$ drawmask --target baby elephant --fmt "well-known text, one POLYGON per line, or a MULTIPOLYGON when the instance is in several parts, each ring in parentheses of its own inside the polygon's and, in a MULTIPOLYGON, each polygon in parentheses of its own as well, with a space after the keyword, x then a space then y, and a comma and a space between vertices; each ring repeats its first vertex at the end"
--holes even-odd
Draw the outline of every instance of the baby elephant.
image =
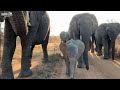
POLYGON ((68 32, 62 31, 60 34, 61 42, 62 40, 65 44, 69 39, 70 41, 70 37, 68 32))
POLYGON ((76 40, 70 39, 72 40, 68 40, 66 43, 62 42, 61 42, 59 46, 62 53, 65 59, 66 67, 66 73, 69 77, 70 76, 71 79, 74 79, 75 77, 75 70, 77 61, 80 57, 84 51, 85 47, 84 43, 80 40, 76 40))

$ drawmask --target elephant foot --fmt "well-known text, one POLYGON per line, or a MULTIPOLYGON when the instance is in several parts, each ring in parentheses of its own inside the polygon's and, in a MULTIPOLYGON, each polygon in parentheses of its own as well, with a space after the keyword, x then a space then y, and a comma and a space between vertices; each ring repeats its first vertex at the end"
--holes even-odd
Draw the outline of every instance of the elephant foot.
POLYGON ((47 63, 49 61, 47 60, 43 60, 42 63, 47 63))
POLYGON ((14 76, 9 74, 3 75, 4 74, 0 75, 0 79, 14 79, 14 76))
POLYGON ((82 65, 77 65, 77 68, 84 68, 84 66, 82 65))
POLYGON ((89 66, 86 66, 86 69, 89 70, 89 66))
POLYGON ((70 73, 66 72, 66 75, 69 76, 70 76, 70 73))
POLYGON ((48 62, 48 58, 47 58, 43 60, 42 63, 47 63, 48 62))
POLYGON ((27 77, 32 75, 32 71, 30 70, 21 72, 20 73, 18 77, 20 78, 27 77))
POLYGON ((70 79, 75 79, 73 77, 70 79))
POLYGON ((101 56, 103 54, 97 54, 97 56, 101 56))
POLYGON ((104 59, 108 60, 109 58, 108 57, 104 57, 104 59))
POLYGON ((114 60, 116 59, 112 57, 112 60, 114 60))
POLYGON ((116 59, 112 58, 113 61, 116 59))

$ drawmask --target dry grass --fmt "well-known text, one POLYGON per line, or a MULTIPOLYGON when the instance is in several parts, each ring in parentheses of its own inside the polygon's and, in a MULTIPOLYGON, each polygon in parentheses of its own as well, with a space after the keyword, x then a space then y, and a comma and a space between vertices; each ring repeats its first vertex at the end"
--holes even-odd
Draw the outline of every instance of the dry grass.
MULTIPOLYGON (((61 57, 59 48, 59 44, 60 40, 58 36, 57 38, 56 35, 54 39, 54 36, 50 37, 50 38, 48 46, 49 62, 45 64, 43 62, 42 64, 41 62, 43 58, 43 53, 41 45, 36 45, 34 49, 32 58, 32 62, 35 62, 32 64, 33 66, 32 70, 34 74, 32 75, 33 76, 28 78, 37 79, 42 79, 51 78, 52 73, 57 64, 59 64, 60 61, 61 63, 61 57), (41 64, 38 65, 37 63, 41 63, 41 64)), ((21 46, 19 38, 17 38, 16 44, 16 48, 13 58, 12 62, 13 70, 15 71, 20 69, 21 57, 21 53, 22 55, 21 50, 21 46)), ((0 51, 2 55, 3 48, 2 46, 1 48, 1 51, 0 51)), ((19 72, 19 70, 17 74, 15 74, 15 77, 17 77, 17 75, 19 72)), ((3 42, 2 45, 3 46, 3 42)), ((1 63, 1 59, 0 61, 1 63)))
POLYGON ((56 66, 62 61, 62 59, 61 55, 57 53, 58 54, 53 54, 49 56, 49 62, 47 63, 42 63, 42 65, 35 68, 33 71, 35 74, 30 78, 33 79, 51 79, 51 78, 56 66))

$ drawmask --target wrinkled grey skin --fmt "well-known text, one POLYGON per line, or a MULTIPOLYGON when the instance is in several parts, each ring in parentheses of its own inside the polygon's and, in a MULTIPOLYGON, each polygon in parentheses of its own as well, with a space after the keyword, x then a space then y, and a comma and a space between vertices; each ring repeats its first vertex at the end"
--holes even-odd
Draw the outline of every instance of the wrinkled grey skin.
POLYGON ((69 39, 70 41, 70 37, 68 32, 62 31, 60 34, 61 42, 62 40, 65 44, 69 39))
POLYGON ((49 36, 50 31, 49 24, 49 18, 46 12, 44 11, 30 11, 30 14, 29 19, 31 24, 32 25, 28 27, 27 24, 27 16, 26 11, 12 11, 13 16, 8 18, 9 17, 5 18, 5 22, 4 39, 3 55, 2 58, 2 76, 1 74, 2 79, 14 79, 13 71, 12 68, 12 64, 11 66, 13 56, 16 46, 16 37, 19 36, 21 40, 22 51, 21 62, 21 70, 19 76, 20 77, 26 77, 32 75, 32 71, 30 70, 31 62, 32 52, 35 45, 42 44, 43 51, 44 55, 44 60, 47 61, 48 61, 47 47, 49 36))
POLYGON ((62 53, 65 58, 66 68, 66 73, 69 77, 70 76, 71 79, 74 79, 75 77, 75 70, 77 61, 80 57, 84 51, 85 47, 84 43, 80 40, 76 40, 70 39, 72 40, 68 40, 66 43, 62 42, 61 42, 59 46, 62 53))
POLYGON ((90 47, 91 53, 94 53, 95 49, 94 44, 96 45, 95 36, 95 31, 97 30, 98 26, 98 22, 96 17, 92 14, 88 16, 93 20, 93 24, 92 35, 92 40, 90 40, 90 47))
POLYGON ((112 54, 112 58, 114 61, 115 47, 115 41, 120 32, 120 24, 118 23, 104 23, 102 24, 98 27, 98 28, 95 33, 96 42, 97 48, 97 52, 98 54, 96 55, 101 56, 102 54, 102 45, 104 48, 104 59, 107 59, 111 57, 111 53, 112 54))
POLYGON ((81 14, 78 14, 74 16, 73 17, 70 23, 69 30, 70 39, 71 38, 76 39, 80 39, 85 45, 85 49, 83 55, 81 55, 81 56, 78 63, 78 68, 82 68, 84 64, 85 63, 86 68, 88 71, 89 67, 88 56, 88 52, 90 48, 90 40, 92 39, 90 39, 94 33, 94 26, 98 25, 96 24, 97 25, 93 24, 96 23, 96 19, 90 17, 94 17, 93 14, 85 13, 81 14), (84 61, 84 63, 82 62, 84 61))

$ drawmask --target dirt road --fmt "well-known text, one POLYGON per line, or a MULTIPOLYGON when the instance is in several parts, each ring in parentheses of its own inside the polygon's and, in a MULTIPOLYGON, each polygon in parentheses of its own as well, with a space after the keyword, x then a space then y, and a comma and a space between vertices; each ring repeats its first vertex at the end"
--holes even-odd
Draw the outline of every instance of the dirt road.
MULTIPOLYGON (((80 68, 76 68, 76 76, 75 74, 76 79, 120 79, 120 61, 118 60, 112 61, 111 59, 107 60, 105 60, 104 61, 103 56, 98 57, 98 56, 95 55, 97 54, 93 54, 89 53, 89 60, 90 68, 88 71, 84 68, 82 69, 80 68)), ((52 79, 69 79, 68 75, 67 77, 65 73, 65 68, 66 68, 64 60, 62 60, 64 61, 56 66, 52 76, 52 79)), ((32 65, 31 69, 33 70, 33 75, 35 75, 36 71, 35 73, 34 68, 38 66, 39 67, 41 66, 42 62, 41 62, 42 60, 40 58, 40 54, 36 53, 35 55, 37 56, 33 59, 35 60, 32 60, 32 65)), ((20 59, 18 60, 13 60, 12 64, 13 64, 14 75, 15 79, 18 79, 18 75, 20 71, 20 59)), ((31 79, 31 77, 26 77, 28 78, 23 78, 26 79, 31 79)), ((1 69, 0 72, 1 74, 1 69)))
MULTIPOLYGON (((87 71, 84 67, 83 69, 79 68, 76 68, 76 76, 75 74, 76 79, 120 79, 120 62, 118 62, 118 60, 113 61, 110 59, 108 60, 104 60, 102 56, 100 57, 96 56, 96 54, 93 54, 89 53, 89 57, 90 69, 87 71)), ((53 79, 69 79, 69 77, 65 75, 65 67, 66 69, 64 61, 61 66, 57 66, 56 72, 53 77, 53 79)))

